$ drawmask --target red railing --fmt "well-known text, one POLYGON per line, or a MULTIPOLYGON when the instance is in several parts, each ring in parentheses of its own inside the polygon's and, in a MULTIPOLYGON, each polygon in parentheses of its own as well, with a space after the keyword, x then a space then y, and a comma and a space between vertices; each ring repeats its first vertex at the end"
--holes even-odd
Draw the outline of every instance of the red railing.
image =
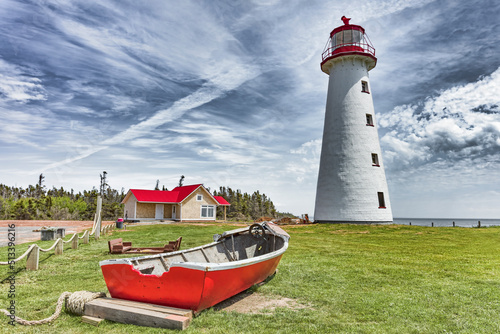
MULTIPOLYGON (((375 57, 375 48, 371 45, 367 43, 347 43, 343 44, 340 44, 333 47, 329 47, 324 50, 322 54, 322 61, 332 56, 339 54, 345 53, 360 52, 367 53, 375 57)), ((326 45, 331 45, 330 42, 326 45)))

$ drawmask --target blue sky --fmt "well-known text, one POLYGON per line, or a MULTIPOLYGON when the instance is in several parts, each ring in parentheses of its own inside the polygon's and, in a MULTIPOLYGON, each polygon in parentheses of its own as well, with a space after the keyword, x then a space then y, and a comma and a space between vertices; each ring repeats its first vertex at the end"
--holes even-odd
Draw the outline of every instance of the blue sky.
POLYGON ((46 185, 79 191, 99 186, 99 174, 106 170, 112 188, 153 188, 157 180, 171 190, 185 174, 185 184, 203 183, 212 190, 225 185, 248 193, 258 189, 271 197, 279 211, 313 214, 328 78, 320 69, 321 53, 332 29, 342 24, 340 16, 352 17, 351 23, 363 26, 376 49, 377 67, 369 73, 394 217, 500 218, 500 2, 492 0, 470 1, 391 0, 335 1, 290 0, 200 1, 64 1, 60 0, 0 1, 0 183, 23 187, 37 182, 39 173, 46 175, 46 185))

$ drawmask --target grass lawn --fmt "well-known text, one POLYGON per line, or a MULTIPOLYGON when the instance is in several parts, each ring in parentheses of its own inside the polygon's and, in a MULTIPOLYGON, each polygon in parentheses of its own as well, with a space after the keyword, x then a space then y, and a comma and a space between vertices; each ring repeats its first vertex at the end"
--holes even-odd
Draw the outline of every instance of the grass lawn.
MULTIPOLYGON (((283 227, 291 235, 290 246, 280 262, 278 274, 266 284, 254 289, 265 295, 289 297, 310 307, 301 309, 278 308, 273 312, 262 312, 258 314, 244 314, 208 309, 195 318, 185 333, 444 333, 500 333, 500 228, 446 228, 392 225, 311 225, 283 227)), ((56 256, 52 253, 40 253, 40 270, 26 272, 24 259, 17 264, 16 285, 16 311, 18 316, 32 320, 48 317, 54 312, 57 298, 64 291, 107 291, 98 263, 100 260, 118 257, 107 254, 107 240, 120 237, 138 246, 159 246, 182 235, 181 250, 211 242, 213 234, 234 228, 220 224, 193 225, 189 224, 136 226, 125 232, 115 232, 74 250, 66 243, 63 256, 56 256)), ((33 327, 9 326, 5 316, 0 327, 2 333, 162 333, 166 330, 126 325, 105 321, 98 327, 82 323, 80 317, 63 312, 52 324, 33 327)), ((5 308, 11 300, 6 296, 9 287, 7 266, 0 266, 0 308, 5 308)), ((20 255, 28 248, 28 244, 16 245, 16 255, 20 255)), ((7 260, 7 247, 0 249, 0 261, 7 260)), ((53 242, 39 242, 40 247, 48 248, 53 242)))

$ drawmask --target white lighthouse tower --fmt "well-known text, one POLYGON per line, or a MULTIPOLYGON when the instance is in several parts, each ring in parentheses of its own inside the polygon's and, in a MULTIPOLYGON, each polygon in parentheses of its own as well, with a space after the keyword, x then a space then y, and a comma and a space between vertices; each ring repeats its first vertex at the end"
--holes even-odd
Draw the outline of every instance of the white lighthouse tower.
POLYGON ((363 26, 349 24, 349 18, 342 17, 344 25, 335 28, 330 34, 330 39, 322 55, 321 70, 329 75, 329 81, 320 164, 317 188, 314 218, 315 222, 346 223, 370 223, 389 222, 393 220, 378 135, 368 73, 376 64, 375 50, 366 35, 363 26))

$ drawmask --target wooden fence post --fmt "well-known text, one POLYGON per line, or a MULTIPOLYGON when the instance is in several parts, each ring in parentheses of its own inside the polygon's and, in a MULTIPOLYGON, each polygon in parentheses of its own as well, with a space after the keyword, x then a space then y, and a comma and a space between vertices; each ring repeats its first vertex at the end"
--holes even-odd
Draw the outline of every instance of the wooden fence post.
POLYGON ((63 253, 63 240, 60 238, 58 238, 56 247, 55 248, 55 255, 62 255, 63 253))
POLYGON ((71 248, 74 249, 78 249, 78 234, 76 233, 73 235, 71 248))
POLYGON ((28 255, 27 259, 26 268, 28 270, 38 270, 39 260, 39 249, 38 245, 35 244, 34 246, 28 255))
POLYGON ((88 244, 89 242, 89 232, 87 229, 84 233, 82 240, 83 245, 84 244, 88 244))

